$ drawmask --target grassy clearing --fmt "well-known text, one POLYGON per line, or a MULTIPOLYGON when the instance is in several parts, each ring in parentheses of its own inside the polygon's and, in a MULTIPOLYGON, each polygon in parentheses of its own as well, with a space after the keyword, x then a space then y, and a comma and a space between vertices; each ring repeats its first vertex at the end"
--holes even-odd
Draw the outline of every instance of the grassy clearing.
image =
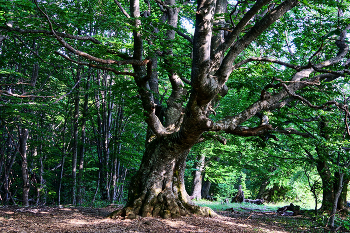
MULTIPOLYGON (((235 203, 221 204, 221 201, 212 202, 205 200, 194 201, 198 206, 206 206, 211 208, 215 211, 222 211, 227 209, 232 208, 237 212, 242 213, 242 217, 247 218, 247 214, 252 211, 261 212, 276 212, 278 208, 282 207, 291 203, 279 203, 275 204, 269 203, 263 205, 259 205, 248 203, 235 203)), ((293 232, 303 232, 307 230, 314 229, 317 224, 309 218, 298 217, 284 216, 279 216, 274 214, 272 215, 261 215, 258 220, 266 224, 271 225, 278 225, 284 228, 288 231, 293 232)), ((293 203, 296 205, 300 205, 300 203, 293 203)))
MULTIPOLYGON (((278 208, 288 205, 292 202, 267 203, 263 205, 259 205, 248 203, 233 203, 223 204, 222 205, 220 201, 214 201, 212 202, 207 200, 201 199, 203 200, 194 201, 197 205, 202 206, 206 206, 218 211, 224 210, 229 208, 233 208, 239 210, 239 209, 244 210, 241 208, 246 208, 253 209, 253 211, 277 211, 278 208)), ((298 202, 293 202, 294 205, 297 205, 301 207, 301 209, 306 210, 313 210, 314 208, 314 204, 312 203, 298 202)))
POLYGON ((259 205, 248 203, 233 203, 223 204, 222 205, 220 201, 213 201, 213 202, 205 200, 201 199, 203 200, 194 201, 197 205, 201 206, 205 206, 209 207, 214 210, 219 211, 226 210, 224 209, 232 208, 238 211, 244 211, 245 207, 247 209, 251 209, 254 211, 277 211, 277 209, 285 205, 284 204, 271 205, 269 204, 259 205))
MULTIPOLYGON (((293 216, 265 215, 261 215, 258 220, 268 224, 277 225, 281 226, 290 232, 329 232, 328 225, 329 227, 329 220, 330 216, 325 213, 319 213, 319 215, 316 219, 313 213, 314 205, 315 204, 309 203, 292 202, 294 203, 292 204, 301 206, 301 210, 308 210, 303 216, 291 217, 293 216)), ((238 212, 242 213, 242 217, 247 218, 250 212, 254 211, 259 212, 276 212, 279 207, 285 206, 290 204, 290 202, 272 203, 266 203, 263 205, 259 205, 247 203, 233 203, 223 204, 219 201, 215 201, 213 202, 205 200, 194 201, 198 206, 205 206, 209 207, 215 211, 222 211, 230 208, 234 209, 236 213, 238 212)), ((340 216, 336 215, 335 225, 336 227, 341 226, 342 232, 350 232, 350 215, 346 216, 340 216)))

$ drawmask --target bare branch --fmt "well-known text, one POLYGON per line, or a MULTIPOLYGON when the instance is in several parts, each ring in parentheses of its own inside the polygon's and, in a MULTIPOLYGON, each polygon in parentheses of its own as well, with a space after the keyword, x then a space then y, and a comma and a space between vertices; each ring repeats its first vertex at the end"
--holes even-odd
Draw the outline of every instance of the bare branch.
MULTIPOLYGON (((254 40, 262 33, 271 25, 275 22, 282 16, 291 9, 298 4, 298 0, 287 0, 282 3, 271 11, 266 15, 249 30, 242 38, 237 41, 235 40, 248 21, 265 5, 271 1, 264 0, 266 1, 258 1, 251 10, 255 10, 251 16, 249 13, 249 20, 245 22, 243 26, 239 26, 243 19, 241 21, 237 26, 227 42, 218 48, 214 55, 212 63, 218 63, 219 59, 230 46, 232 46, 228 53, 223 60, 221 65, 219 69, 217 70, 216 75, 218 78, 220 83, 225 83, 232 71, 232 65, 237 56, 254 40), (234 32, 237 30, 237 33, 234 32), (232 47, 233 42, 234 44, 232 47)), ((248 15, 249 11, 246 15, 248 15)))
POLYGON ((81 79, 79 77, 79 79, 72 88, 69 92, 59 97, 54 103, 55 104, 59 102, 61 100, 66 96, 72 93, 72 92, 79 83, 80 83, 81 79))
MULTIPOLYGON (((220 59, 227 49, 231 47, 241 32, 252 18, 258 13, 261 8, 270 2, 272 1, 270 0, 263 0, 261 1, 257 1, 254 5, 243 17, 234 29, 227 37, 225 43, 221 44, 217 49, 211 56, 211 58, 215 64, 220 59)), ((231 17, 234 12, 233 10, 230 15, 231 21, 231 23, 234 27, 233 21, 231 17)), ((238 4, 239 3, 237 3, 236 8, 238 4)))
POLYGON ((118 75, 124 75, 135 76, 135 73, 127 72, 122 72, 118 71, 115 69, 111 67, 102 66, 90 63, 76 61, 63 54, 56 51, 55 53, 59 55, 67 60, 68 60, 72 62, 81 65, 88 66, 90 67, 99 69, 104 70, 110 71, 118 75))
POLYGON ((127 18, 132 18, 130 16, 125 10, 120 3, 116 0, 113 1, 118 5, 119 8, 122 12, 127 18))
POLYGON ((229 15, 230 17, 230 21, 232 26, 235 27, 232 16, 236 11, 239 4, 243 2, 241 1, 237 1, 237 2, 234 8, 229 15))
POLYGON ((161 0, 155 0, 155 1, 160 8, 160 9, 162 12, 166 12, 167 11, 169 7, 161 0))
POLYGON ((288 63, 284 62, 281 61, 273 58, 257 57, 253 57, 246 59, 238 63, 233 66, 233 70, 236 69, 245 64, 252 61, 256 61, 269 62, 274 63, 285 66, 286 67, 294 69, 298 71, 301 70, 302 67, 288 63))
POLYGON ((308 138, 311 136, 307 133, 304 133, 296 130, 292 128, 288 128, 284 129, 274 129, 273 132, 275 132, 288 135, 293 134, 299 135, 306 138, 308 138))
POLYGON ((345 36, 347 32, 347 31, 350 27, 350 25, 348 25, 342 32, 342 33, 339 38, 335 43, 339 50, 338 54, 334 57, 328 60, 322 62, 316 65, 315 66, 316 69, 320 69, 324 67, 330 66, 340 62, 347 54, 349 51, 349 47, 346 42, 345 40, 345 36))
POLYGON ((20 82, 16 83, 12 83, 6 84, 7 83, 3 84, 0 84, 0 86, 9 86, 24 85, 31 85, 31 83, 27 83, 20 82))
POLYGON ((61 44, 63 46, 71 52, 75 54, 83 57, 89 60, 105 64, 112 64, 121 65, 130 64, 134 65, 143 66, 147 64, 150 60, 146 59, 142 61, 138 60, 130 60, 118 61, 110 59, 107 59, 107 60, 95 57, 87 53, 81 51, 74 48, 69 44, 61 37, 54 31, 51 21, 48 15, 44 12, 41 9, 38 5, 37 1, 35 0, 35 3, 40 12, 45 16, 49 23, 51 31, 56 38, 61 44))
MULTIPOLYGON (((250 135, 254 134, 253 129, 239 130, 239 125, 263 110, 271 110, 283 107, 294 99, 298 99, 301 100, 309 106, 316 109, 323 109, 330 105, 334 105, 343 110, 346 114, 350 116, 347 108, 342 104, 335 101, 328 101, 320 106, 314 105, 300 95, 295 94, 295 92, 309 85, 317 85, 324 80, 331 81, 339 77, 339 73, 336 74, 332 73, 326 73, 315 76, 306 80, 301 79, 308 78, 311 73, 315 72, 315 69, 310 66, 301 67, 301 70, 296 72, 290 81, 284 81, 275 78, 276 81, 280 81, 280 84, 269 85, 274 88, 280 86, 284 87, 278 93, 262 98, 258 101, 254 103, 245 110, 234 116, 228 116, 216 122, 212 122, 210 131, 222 131, 235 134, 239 133, 238 135, 250 135), (287 86, 285 83, 291 83, 287 86), (289 95, 292 98, 288 98, 289 95)), ((336 42, 339 49, 338 54, 333 58, 313 66, 318 69, 341 62, 349 50, 347 45, 344 40, 339 40, 336 42)), ((221 75, 219 70, 217 75, 221 75)), ((244 36, 241 41, 244 42, 244 36)), ((236 45, 234 45, 232 49, 234 49, 236 45)), ((259 135, 259 130, 258 133, 254 133, 259 135)), ((293 7, 290 4, 289 7, 293 7)), ((346 61, 345 64, 349 64, 346 61)), ((231 53, 230 49, 229 55, 231 53)), ((232 68, 231 64, 230 68, 232 68)))
POLYGON ((285 30, 285 34, 287 47, 290 54, 290 55, 294 56, 294 54, 291 49, 290 43, 288 37, 288 32, 289 31, 285 30))
POLYGON ((178 77, 185 83, 189 85, 192 85, 190 80, 187 79, 181 76, 178 77))
POLYGON ((226 145, 227 141, 227 139, 220 135, 216 135, 215 133, 215 135, 209 134, 205 135, 211 138, 220 142, 221 144, 226 145))
POLYGON ((224 131, 224 132, 235 135, 247 137, 250 136, 256 136, 263 135, 267 133, 271 130, 273 129, 271 125, 259 125, 261 126, 251 128, 240 126, 236 127, 233 131, 229 128, 225 130, 224 131))
MULTIPOLYGON (((276 78, 273 79, 282 83, 298 83, 308 85, 320 85, 321 83, 320 84, 320 79, 316 79, 301 81, 284 81, 280 79, 276 78)), ((278 86, 283 86, 280 84, 278 84, 278 86)))
POLYGON ((310 107, 316 109, 323 109, 331 105, 335 105, 339 108, 344 109, 344 105, 335 101, 328 101, 320 106, 314 105, 306 99, 303 97, 294 93, 290 90, 286 84, 282 83, 282 85, 285 89, 289 95, 304 102, 305 103, 310 107))
POLYGON ((178 32, 176 33, 181 36, 187 40, 192 44, 193 44, 193 38, 190 36, 184 33, 177 29, 174 31, 178 32))

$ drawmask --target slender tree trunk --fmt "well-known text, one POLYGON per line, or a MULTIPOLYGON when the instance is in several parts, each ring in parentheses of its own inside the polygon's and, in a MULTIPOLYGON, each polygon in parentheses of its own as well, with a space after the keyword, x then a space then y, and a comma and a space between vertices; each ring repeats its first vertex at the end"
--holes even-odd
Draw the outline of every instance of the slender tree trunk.
POLYGON ((57 199, 58 205, 61 205, 61 194, 63 178, 65 164, 65 160, 67 151, 66 146, 66 130, 67 118, 65 118, 62 132, 62 140, 63 144, 61 160, 61 168, 59 174, 58 192, 58 201, 57 199))
POLYGON ((266 188, 270 182, 269 179, 264 181, 263 181, 261 185, 260 186, 258 194, 256 198, 259 199, 264 199, 264 195, 266 190, 266 188))
MULTIPOLYGON (((77 178, 76 180, 77 173, 76 171, 77 167, 78 147, 78 143, 79 139, 78 135, 79 129, 78 129, 79 124, 78 119, 79 121, 79 104, 80 100, 79 93, 79 84, 77 84, 76 89, 74 103, 74 107, 73 128, 73 141, 74 139, 73 145, 72 166, 72 204, 76 206, 76 194, 77 178)), ((78 65, 76 77, 76 82, 80 81, 80 75, 81 69, 78 65)))
POLYGON ((103 72, 102 82, 100 79, 101 74, 97 76, 97 82, 99 86, 103 86, 104 90, 98 91, 95 92, 95 98, 97 110, 97 129, 93 129, 98 132, 94 134, 98 135, 97 136, 97 152, 99 160, 100 180, 100 191, 102 200, 110 200, 110 195, 109 188, 110 184, 109 173, 109 166, 110 160, 109 156, 110 152, 109 148, 110 132, 110 123, 109 112, 108 114, 109 109, 107 101, 107 92, 106 88, 108 87, 107 82, 107 75, 103 72))
MULTIPOLYGON (((8 204, 11 198, 10 187, 10 182, 9 182, 11 170, 16 158, 16 152, 14 152, 11 157, 9 154, 9 158, 8 156, 7 161, 5 161, 4 174, 3 180, 4 190, 5 191, 3 201, 6 204, 8 204)), ((14 204, 16 204, 15 202, 14 204)))
POLYGON ((211 182, 209 180, 205 180, 203 183, 201 195, 202 195, 202 198, 207 199, 210 197, 210 192, 211 182))
POLYGON ((28 167, 27 154, 27 146, 28 134, 28 129, 24 128, 20 128, 19 131, 19 151, 22 158, 22 162, 21 167, 22 171, 23 191, 23 199, 22 197, 23 206, 29 206, 29 192, 30 188, 29 181, 28 167))
POLYGON ((347 204, 347 194, 348 190, 349 180, 348 176, 345 176, 344 174, 343 188, 342 192, 339 198, 338 205, 338 209, 341 210, 345 210, 343 211, 349 212, 349 206, 347 204))
POLYGON ((117 147, 116 149, 114 162, 113 165, 113 190, 112 201, 115 202, 116 202, 117 198, 117 194, 118 186, 117 184, 120 178, 120 161, 118 158, 118 156, 120 152, 121 147, 121 143, 117 142, 115 146, 117 147))
POLYGON ((339 175, 339 179, 337 180, 338 186, 334 197, 331 215, 330 222, 330 226, 333 230, 334 226, 335 216, 337 209, 338 205, 338 201, 340 196, 342 192, 343 187, 343 183, 344 173, 340 172, 339 175))
MULTIPOLYGON (((86 132, 85 132, 87 116, 88 107, 88 103, 89 97, 87 92, 84 97, 84 104, 82 112, 81 127, 81 140, 79 152, 79 167, 78 178, 77 183, 78 181, 77 192, 77 203, 78 205, 82 205, 83 199, 82 189, 83 183, 83 178, 84 158, 85 150, 86 132)), ((89 79, 90 81, 90 76, 87 81, 85 90, 88 91, 90 84, 89 79)))
MULTIPOLYGON (((36 188, 37 190, 36 205, 38 205, 40 204, 41 194, 43 187, 43 174, 44 170, 43 165, 43 157, 41 153, 40 152, 39 162, 39 166, 38 168, 39 172, 38 177, 39 175, 39 181, 36 188)), ((37 147, 34 148, 33 157, 39 156, 38 155, 38 151, 37 147)))
POLYGON ((334 200, 334 184, 332 180, 332 177, 325 161, 318 161, 316 167, 317 165, 317 170, 321 178, 322 184, 322 205, 321 210, 330 211, 331 211, 333 202, 334 200))
MULTIPOLYGON (((7 140, 5 140, 6 145, 11 148, 11 147, 14 149, 10 150, 6 150, 6 157, 5 154, 5 147, 4 145, 1 149, 4 153, 2 157, 3 169, 3 176, 1 180, 4 188, 4 193, 2 202, 7 205, 11 199, 10 187, 10 183, 9 180, 11 171, 17 155, 17 151, 15 148, 19 147, 16 145, 14 140, 12 140, 11 136, 8 134, 7 140)), ((0 187, 1 189, 1 184, 0 187)))
POLYGON ((202 198, 201 194, 202 188, 202 174, 203 172, 205 159, 205 155, 203 154, 199 154, 198 157, 196 166, 196 170, 194 171, 193 186, 192 192, 191 199, 196 199, 198 200, 202 198))
POLYGON ((100 186, 101 181, 100 183, 101 175, 101 171, 99 171, 98 174, 98 179, 95 192, 94 196, 92 200, 92 205, 95 201, 96 197, 98 193, 98 190, 100 186))
POLYGON ((123 202, 124 200, 124 191, 125 181, 127 174, 128 169, 124 168, 123 170, 124 170, 122 174, 121 175, 120 182, 119 182, 120 184, 116 193, 116 198, 117 196, 116 200, 120 202, 123 202))
MULTIPOLYGON (((121 141, 121 136, 124 130, 123 128, 124 110, 123 106, 119 105, 116 109, 116 116, 114 133, 114 137, 115 139, 113 144, 114 146, 114 151, 113 172, 113 179, 112 184, 113 188, 112 201, 115 202, 117 201, 118 181, 119 181, 122 174, 119 173, 121 172, 120 165, 121 167, 120 162, 119 156, 121 151, 121 147, 122 145, 120 139, 121 141)), ((123 100, 121 100, 121 104, 123 104, 123 100)))

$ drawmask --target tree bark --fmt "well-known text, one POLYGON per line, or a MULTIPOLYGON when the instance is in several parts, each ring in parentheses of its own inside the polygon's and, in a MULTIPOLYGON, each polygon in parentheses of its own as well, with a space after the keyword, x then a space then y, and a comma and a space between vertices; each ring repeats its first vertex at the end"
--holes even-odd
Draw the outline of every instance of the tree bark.
POLYGON ((135 218, 137 214, 144 217, 153 216, 160 216, 164 218, 177 217, 186 215, 192 212, 193 213, 208 215, 215 214, 207 209, 202 209, 194 205, 191 200, 185 189, 184 180, 185 161, 188 153, 188 149, 177 148, 172 139, 156 139, 152 141, 146 149, 140 168, 136 175, 132 179, 131 186, 129 189, 127 207, 120 212, 118 211, 111 214, 110 217, 121 214, 129 218, 135 218))

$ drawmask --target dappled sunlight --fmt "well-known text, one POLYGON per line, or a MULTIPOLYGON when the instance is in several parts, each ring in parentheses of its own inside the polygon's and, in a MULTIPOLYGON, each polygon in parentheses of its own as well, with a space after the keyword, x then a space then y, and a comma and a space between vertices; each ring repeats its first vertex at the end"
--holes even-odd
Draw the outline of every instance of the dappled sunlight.
POLYGON ((61 208, 58 210, 63 211, 74 211, 72 209, 68 208, 61 208))
MULTIPOLYGON (((224 225, 222 224, 228 225, 234 229, 234 227, 238 228, 249 229, 251 228, 256 229, 256 225, 253 224, 249 222, 243 223, 231 222, 236 220, 232 219, 233 218, 222 218, 220 219, 216 219, 212 221, 216 221, 220 223, 220 225, 224 225)), ((258 229, 263 231, 264 232, 284 233, 289 231, 279 230, 272 230, 270 225, 263 223, 259 223, 259 225, 258 229)), ((243 222, 245 221, 247 220, 243 220, 243 222)))
POLYGON ((4 211, 3 213, 10 215, 14 214, 14 212, 10 211, 4 211))
POLYGON ((216 221, 222 224, 226 224, 227 225, 239 227, 243 228, 247 228, 251 227, 251 225, 242 223, 230 222, 234 219, 228 218, 223 218, 219 219, 216 219, 212 221, 216 221))
POLYGON ((90 224, 94 224, 94 221, 93 223, 88 221, 77 219, 72 219, 67 222, 74 225, 83 225, 90 224))
POLYGON ((192 225, 187 223, 183 221, 166 220, 161 221, 163 222, 169 226, 173 228, 182 229, 180 228, 191 229, 197 229, 197 226, 192 225))

